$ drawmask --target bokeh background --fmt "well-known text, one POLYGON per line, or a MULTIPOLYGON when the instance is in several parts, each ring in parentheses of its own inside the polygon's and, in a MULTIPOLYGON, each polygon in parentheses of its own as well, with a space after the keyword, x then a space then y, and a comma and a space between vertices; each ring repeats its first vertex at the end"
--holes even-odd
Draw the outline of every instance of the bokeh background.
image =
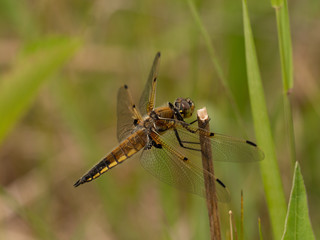
MULTIPOLYGON (((162 55, 157 93, 157 105, 161 105, 180 96, 193 98, 197 107, 207 106, 211 119, 211 127, 213 131, 239 137, 247 137, 255 141, 246 78, 241 1, 217 1, 199 0, 195 2, 202 20, 208 30, 219 60, 245 122, 246 130, 238 125, 234 112, 214 69, 204 42, 194 21, 186 1, 108 0, 82 1, 43 0, 23 1, 0 0, 0 65, 1 77, 11 72, 25 48, 59 37, 77 39, 81 44, 73 58, 43 84, 28 110, 10 132, 0 146, 0 239, 208 239, 209 233, 205 199, 178 191, 158 181, 141 167, 137 157, 130 159, 93 182, 75 189, 72 184, 94 164, 117 145, 116 132, 116 97, 118 88, 124 83, 128 84, 137 103, 149 72, 155 53, 160 50, 162 55)), ((319 69, 320 55, 320 2, 316 0, 300 1, 293 0, 289 3, 293 49, 295 83, 291 95, 296 141, 297 158, 300 162, 308 195, 310 214, 316 236, 320 237, 320 217, 319 213, 320 191, 320 151, 319 146, 320 118, 319 69)), ((282 86, 275 15, 269 1, 248 1, 250 14, 280 168, 287 199, 290 193, 292 174, 285 129, 282 98, 282 86)), ((258 217, 261 217, 262 231, 266 239, 270 239, 270 228, 258 163, 221 163, 216 165, 216 173, 230 189, 232 199, 230 203, 219 205, 223 236, 228 237, 228 210, 232 210, 239 229, 240 209, 240 190, 244 190, 244 225, 246 239, 258 239, 258 217)))

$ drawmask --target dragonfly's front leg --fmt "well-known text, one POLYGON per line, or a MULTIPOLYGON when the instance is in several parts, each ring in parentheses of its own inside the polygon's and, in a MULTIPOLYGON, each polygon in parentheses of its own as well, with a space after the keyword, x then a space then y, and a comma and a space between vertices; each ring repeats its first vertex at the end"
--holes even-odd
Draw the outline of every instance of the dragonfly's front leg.
POLYGON ((197 119, 189 123, 191 125, 198 121, 197 119))
POLYGON ((190 124, 185 122, 184 120, 180 120, 169 118, 158 117, 158 120, 164 120, 170 122, 170 121, 180 125, 188 131, 192 133, 197 133, 199 130, 199 128, 191 127, 191 124, 196 123, 194 122, 198 120, 196 120, 190 123, 190 124))
POLYGON ((185 146, 184 144, 200 144, 200 142, 194 142, 186 141, 182 141, 176 128, 174 128, 175 135, 178 141, 180 146, 183 148, 191 150, 200 151, 202 150, 190 147, 185 146))

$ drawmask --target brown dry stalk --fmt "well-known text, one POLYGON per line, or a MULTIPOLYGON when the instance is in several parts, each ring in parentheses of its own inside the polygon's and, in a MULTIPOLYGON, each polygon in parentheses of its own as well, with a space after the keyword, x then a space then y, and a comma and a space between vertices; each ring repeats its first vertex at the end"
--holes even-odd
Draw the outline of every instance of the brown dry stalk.
MULTIPOLYGON (((199 133, 200 137, 201 152, 202 158, 202 163, 204 171, 204 178, 206 194, 206 198, 209 218, 210 232, 211 240, 221 240, 220 220, 219 219, 218 204, 216 192, 212 155, 210 139, 203 135, 199 133), (209 172, 210 174, 206 174, 209 172)), ((198 125, 199 127, 204 129, 210 132, 209 123, 209 117, 206 108, 202 108, 197 111, 198 125)))
POLYGON ((229 218, 230 228, 230 232, 231 240, 236 239, 234 240, 238 240, 237 228, 236 227, 235 223, 234 216, 231 210, 229 212, 229 218), (233 237, 234 235, 234 239, 233 237))
POLYGON ((229 210, 229 219, 230 233, 230 240, 233 240, 233 229, 232 216, 232 212, 233 211, 229 210))

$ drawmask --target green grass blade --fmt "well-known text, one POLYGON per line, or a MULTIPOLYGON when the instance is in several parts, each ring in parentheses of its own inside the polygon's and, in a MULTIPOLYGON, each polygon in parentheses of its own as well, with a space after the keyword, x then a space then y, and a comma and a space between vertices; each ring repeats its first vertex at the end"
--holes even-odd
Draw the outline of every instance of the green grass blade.
POLYGON ((0 144, 15 124, 27 110, 30 105, 37 94, 40 87, 50 76, 63 66, 63 65, 75 52, 79 46, 79 41, 62 38, 60 39, 50 39, 46 41, 43 39, 41 43, 32 45, 21 59, 17 62, 12 71, 1 79, 0 86, 0 144))
POLYGON ((271 0, 271 5, 276 8, 282 6, 284 0, 271 0))
POLYGON ((293 86, 293 73, 292 50, 292 46, 290 28, 289 19, 289 15, 288 10, 287 1, 285 0, 281 6, 276 8, 275 7, 276 14, 278 34, 279 44, 280 55, 281 61, 282 75, 284 90, 285 93, 289 93, 288 92, 293 86))
POLYGON ((251 106, 257 142, 263 150, 265 154, 265 160, 262 161, 260 165, 264 187, 273 233, 275 239, 279 239, 283 231, 281 224, 284 221, 286 212, 286 205, 285 198, 278 165, 271 130, 263 89, 256 53, 255 47, 252 34, 247 5, 245 0, 242 1, 243 7, 243 20, 244 24, 245 46, 246 61, 247 65, 248 83, 251 106))
POLYGON ((262 240, 263 240, 263 237, 261 225, 261 220, 262 219, 258 218, 258 222, 259 234, 259 239, 262 240))
POLYGON ((245 124, 244 124, 238 107, 229 85, 224 75, 222 68, 216 55, 216 52, 211 42, 210 36, 207 30, 201 20, 194 3, 194 0, 187 0, 187 2, 193 18, 199 31, 204 39, 206 45, 209 53, 210 58, 212 62, 216 72, 219 80, 224 89, 227 96, 231 104, 239 125, 241 129, 245 129, 245 124))
POLYGON ((287 1, 285 0, 281 6, 275 8, 277 24, 279 45, 280 56, 282 73, 283 91, 284 113, 288 139, 290 150, 290 156, 293 166, 296 161, 294 131, 292 115, 290 100, 288 95, 290 90, 293 86, 293 74, 292 51, 292 47, 290 29, 287 1))
POLYGON ((286 127, 287 137, 289 144, 290 157, 292 165, 293 168, 295 161, 296 163, 296 157, 295 142, 295 138, 293 122, 291 106, 290 100, 288 95, 284 94, 283 96, 284 110, 285 123, 286 127))
POLYGON ((284 233, 282 239, 284 240, 301 239, 310 240, 315 238, 311 225, 308 210, 306 191, 302 175, 300 169, 299 163, 296 162, 292 188, 289 203, 285 224, 284 233))

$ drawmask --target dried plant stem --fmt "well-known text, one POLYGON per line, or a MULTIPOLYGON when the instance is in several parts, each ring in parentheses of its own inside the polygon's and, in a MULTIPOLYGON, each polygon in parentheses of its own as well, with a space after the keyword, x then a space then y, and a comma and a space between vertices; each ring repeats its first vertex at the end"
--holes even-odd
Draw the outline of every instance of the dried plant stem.
MULTIPOLYGON (((202 163, 204 171, 204 178, 206 194, 207 205, 209 218, 210 232, 211 240, 221 240, 220 222, 219 218, 217 197, 216 192, 214 173, 213 163, 212 158, 212 154, 210 141, 207 137, 200 134, 200 143, 201 147, 202 163), (206 174, 209 172, 210 174, 206 174)), ((209 117, 206 108, 203 108, 197 111, 198 125, 201 128, 210 131, 209 126, 209 117)))
POLYGON ((234 217, 231 210, 229 212, 230 220, 229 218, 230 224, 230 230, 232 231, 231 236, 232 237, 231 240, 233 240, 233 231, 234 233, 234 239, 237 240, 238 240, 238 235, 236 226, 235 222, 234 217))
POLYGON ((229 214, 229 218, 230 232, 230 240, 233 240, 233 231, 232 216, 232 212, 230 209, 229 214))

